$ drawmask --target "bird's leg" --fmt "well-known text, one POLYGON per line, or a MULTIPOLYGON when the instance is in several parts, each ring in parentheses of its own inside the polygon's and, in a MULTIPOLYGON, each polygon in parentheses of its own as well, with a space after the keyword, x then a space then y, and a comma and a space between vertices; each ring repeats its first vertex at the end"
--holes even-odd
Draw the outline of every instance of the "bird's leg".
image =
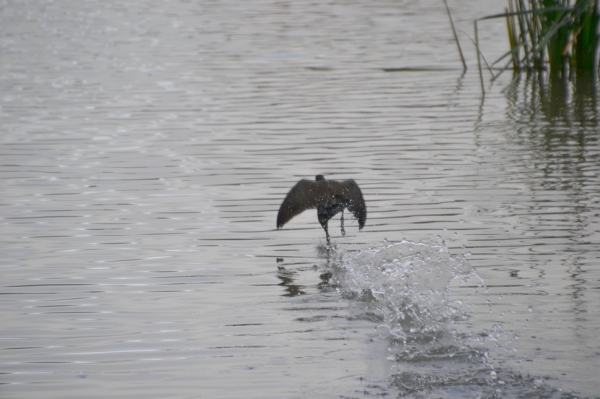
POLYGON ((328 233, 328 227, 326 222, 323 226, 324 229, 326 234, 326 238, 328 243, 330 242, 330 237, 328 233))
POLYGON ((341 232, 344 237, 346 233, 344 227, 344 209, 342 209, 341 216, 341 232))
POLYGON ((330 237, 328 233, 328 220, 332 217, 330 216, 329 216, 326 209, 317 209, 317 213, 318 219, 321 225, 325 231, 328 244, 330 241, 330 237))

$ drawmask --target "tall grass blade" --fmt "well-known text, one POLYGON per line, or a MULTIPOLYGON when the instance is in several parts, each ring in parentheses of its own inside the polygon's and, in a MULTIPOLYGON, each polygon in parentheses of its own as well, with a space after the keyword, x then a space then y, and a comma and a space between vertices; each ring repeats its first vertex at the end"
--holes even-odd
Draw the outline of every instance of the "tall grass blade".
POLYGON ((467 65, 462 51, 458 37, 453 21, 450 10, 448 5, 447 0, 443 0, 445 5, 446 9, 450 22, 454 36, 458 49, 463 65, 465 72, 467 69, 467 65))
POLYGON ((477 56, 478 67, 482 92, 485 96, 485 89, 484 85, 482 68, 481 63, 481 53, 479 45, 478 27, 477 24, 478 20, 475 20, 474 23, 475 37, 475 41, 477 56))
POLYGON ((588 6, 589 9, 580 16, 578 22, 580 30, 576 38, 574 55, 576 71, 580 73, 598 73, 598 53, 599 41, 598 30, 600 15, 600 5, 598 1, 593 2, 595 3, 590 2, 588 6))
MULTIPOLYGON (((518 37, 516 32, 515 21, 515 16, 507 16, 506 19, 508 35, 509 39, 509 44, 512 51, 515 48, 518 41, 518 37)), ((517 70, 520 68, 519 53, 518 51, 512 53, 513 70, 517 70)), ((506 12, 514 12, 513 5, 513 1, 509 0, 509 10, 506 10, 506 12)))

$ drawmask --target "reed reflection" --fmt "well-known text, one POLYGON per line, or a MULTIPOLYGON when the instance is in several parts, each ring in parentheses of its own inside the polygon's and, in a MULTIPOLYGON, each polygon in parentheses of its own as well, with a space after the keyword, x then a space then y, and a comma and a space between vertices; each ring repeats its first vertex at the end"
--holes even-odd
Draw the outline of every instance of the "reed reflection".
POLYGON ((520 143, 532 149, 533 161, 528 162, 529 166, 543 172, 543 178, 540 182, 544 189, 580 190, 585 180, 584 170, 589 159, 590 149, 597 145, 598 137, 598 85, 593 77, 579 77, 574 82, 558 77, 547 78, 540 73, 531 73, 524 78, 517 76, 514 84, 508 92, 509 105, 508 110, 509 118, 514 121, 516 135, 510 135, 513 142, 520 143))
MULTIPOLYGON (((581 76, 571 79, 553 75, 548 76, 542 72, 533 72, 526 75, 517 74, 507 93, 509 101, 509 116, 516 122, 523 123, 533 121, 543 121, 558 127, 562 124, 567 127, 578 128, 597 127, 599 118, 598 99, 599 95, 597 79, 593 76, 581 76)), ((552 129, 548 129, 545 133, 550 133, 552 129)))
MULTIPOLYGON (((598 82, 594 76, 579 76, 571 80, 559 77, 549 77, 534 73, 524 76, 517 76, 508 93, 508 114, 515 126, 508 136, 511 144, 515 144, 523 149, 523 156, 518 161, 523 174, 515 179, 526 183, 532 198, 523 211, 518 213, 524 242, 553 254, 547 262, 531 256, 531 262, 544 270, 562 271, 563 275, 572 282, 569 286, 569 293, 573 299, 571 303, 573 314, 583 314, 590 311, 590 304, 581 299, 582 293, 595 286, 595 279, 589 273, 590 269, 585 267, 587 255, 577 256, 571 255, 590 253, 596 249, 589 244, 597 229, 597 206, 594 200, 598 186, 597 174, 598 170, 597 156, 600 143, 598 132, 599 111, 598 106, 598 82), (535 231, 536 238, 524 237, 535 231), (559 246, 556 241, 559 236, 562 241, 559 246)), ((585 319, 572 320, 573 325, 582 326, 585 319)))

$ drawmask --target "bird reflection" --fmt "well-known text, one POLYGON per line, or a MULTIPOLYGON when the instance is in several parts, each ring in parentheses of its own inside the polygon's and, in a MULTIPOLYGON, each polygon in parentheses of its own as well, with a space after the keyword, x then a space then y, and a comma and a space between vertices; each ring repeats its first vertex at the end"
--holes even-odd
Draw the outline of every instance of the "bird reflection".
POLYGON ((316 208, 319 222, 325 231, 328 243, 330 239, 328 231, 328 221, 337 213, 342 212, 341 221, 341 233, 345 236, 343 209, 348 209, 359 221, 359 230, 363 228, 367 217, 366 206, 360 189, 357 183, 353 180, 338 181, 328 180, 322 175, 317 175, 314 181, 302 179, 289 191, 279 210, 277 218, 277 229, 281 228, 294 217, 306 210, 316 208))
POLYGON ((330 291, 334 288, 330 282, 330 281, 333 276, 333 274, 329 271, 327 271, 319 275, 320 280, 321 278, 321 282, 317 284, 317 286, 322 292, 326 292, 330 291))
POLYGON ((300 295, 304 295, 307 293, 303 289, 304 287, 300 285, 294 284, 294 275, 298 273, 295 271, 290 271, 286 270, 283 266, 279 266, 278 269, 277 278, 282 281, 277 285, 285 287, 285 292, 282 296, 292 297, 300 295))

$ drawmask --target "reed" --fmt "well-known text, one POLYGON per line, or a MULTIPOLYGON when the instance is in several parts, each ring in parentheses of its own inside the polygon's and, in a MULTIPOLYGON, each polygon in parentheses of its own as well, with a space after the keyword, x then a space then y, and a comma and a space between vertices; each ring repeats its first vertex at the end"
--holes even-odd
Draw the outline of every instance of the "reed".
POLYGON ((452 17, 449 6, 448 5, 447 0, 443 0, 444 2, 451 26, 456 43, 463 66, 463 71, 467 71, 467 66, 458 37, 458 35, 456 31, 452 17))
POLYGON ((575 0, 574 4, 569 0, 509 0, 505 13, 488 16, 475 21, 475 33, 477 38, 477 21, 504 17, 506 21, 510 50, 492 64, 494 66, 508 58, 507 62, 493 78, 495 79, 512 65, 514 71, 530 70, 544 70, 555 76, 567 77, 571 72, 579 76, 588 75, 598 76, 598 63, 599 43, 598 28, 600 13, 599 0, 575 0))

